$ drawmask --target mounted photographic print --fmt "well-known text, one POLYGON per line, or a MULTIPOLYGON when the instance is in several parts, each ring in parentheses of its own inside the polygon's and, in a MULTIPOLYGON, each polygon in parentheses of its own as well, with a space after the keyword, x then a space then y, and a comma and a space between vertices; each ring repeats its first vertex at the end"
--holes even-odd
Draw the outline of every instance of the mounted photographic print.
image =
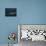
POLYGON ((14 8, 5 8, 5 16, 16 16, 17 15, 17 11, 16 10, 18 9, 14 8))
POLYGON ((39 41, 46 41, 46 25, 42 24, 44 25, 34 25, 28 24, 30 25, 24 24, 23 25, 19 25, 18 28, 18 29, 21 28, 18 33, 20 33, 20 38, 19 36, 20 41, 22 40, 26 40, 39 41))

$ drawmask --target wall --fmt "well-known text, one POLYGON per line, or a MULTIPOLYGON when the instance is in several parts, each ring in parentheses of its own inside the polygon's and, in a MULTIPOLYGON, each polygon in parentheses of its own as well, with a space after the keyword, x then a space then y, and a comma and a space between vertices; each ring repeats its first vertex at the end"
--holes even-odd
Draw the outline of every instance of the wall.
MULTIPOLYGON (((17 6, 18 8, 17 3, 17 1, 13 0, 1 0, 0 3, 0 44, 3 44, 8 43, 8 34, 11 32, 16 32, 16 35, 18 31, 17 30, 17 24, 18 24, 20 20, 18 19, 20 19, 19 16, 20 16, 18 12, 16 13, 18 13, 16 17, 6 17, 5 14, 5 8, 17 8, 18 9, 17 6)), ((17 10, 17 11, 18 11, 19 10, 17 10)), ((16 41, 17 43, 17 40, 16 41)))
POLYGON ((22 2, 21 9, 22 13, 21 14, 21 24, 46 24, 46 0, 29 0, 27 1, 20 1, 22 2))
POLYGON ((9 32, 13 31, 11 32, 17 32, 17 24, 46 24, 46 0, 0 0, 0 44, 3 43, 8 43, 7 37, 9 33, 9 32), (17 16, 15 17, 5 17, 5 8, 17 8, 17 16))

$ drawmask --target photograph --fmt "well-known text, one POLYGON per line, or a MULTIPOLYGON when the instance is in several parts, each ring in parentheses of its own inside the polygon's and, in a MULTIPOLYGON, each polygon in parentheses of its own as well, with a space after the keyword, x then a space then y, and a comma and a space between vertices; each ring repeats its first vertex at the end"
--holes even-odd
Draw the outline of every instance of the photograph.
POLYGON ((17 16, 17 11, 16 10, 18 9, 14 8, 5 8, 5 16, 17 16))

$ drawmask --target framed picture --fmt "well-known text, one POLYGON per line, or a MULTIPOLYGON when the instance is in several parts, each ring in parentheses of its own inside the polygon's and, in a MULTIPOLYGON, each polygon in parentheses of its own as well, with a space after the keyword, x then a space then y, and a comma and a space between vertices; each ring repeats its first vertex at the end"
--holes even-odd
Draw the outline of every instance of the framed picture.
POLYGON ((5 16, 17 16, 17 8, 5 8, 5 16))
POLYGON ((18 31, 19 29, 18 34, 19 34, 18 37, 20 39, 19 42, 22 40, 26 40, 37 41, 46 41, 46 25, 44 24, 39 25, 41 24, 21 24, 19 25, 18 26, 18 31))

